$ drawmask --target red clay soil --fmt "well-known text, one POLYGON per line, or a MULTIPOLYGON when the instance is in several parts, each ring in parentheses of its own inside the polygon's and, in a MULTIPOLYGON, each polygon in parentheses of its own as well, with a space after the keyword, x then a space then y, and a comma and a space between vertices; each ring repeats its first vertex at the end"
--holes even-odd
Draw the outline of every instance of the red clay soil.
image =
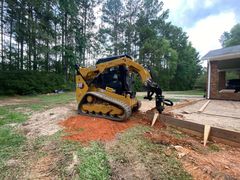
MULTIPOLYGON (((97 140, 102 141, 106 141, 113 140, 116 136, 117 134, 122 132, 131 127, 135 126, 139 124, 145 125, 149 125, 151 124, 151 120, 149 117, 150 113, 146 114, 141 112, 133 114, 133 115, 129 120, 122 122, 118 122, 109 120, 102 118, 97 118, 85 116, 81 116, 81 115, 70 117, 69 119, 65 120, 60 123, 65 129, 65 132, 69 133, 65 137, 64 135, 64 139, 71 140, 79 141, 85 143, 91 141, 95 141, 97 140)), ((156 122, 155 127, 158 128, 164 127, 163 126, 160 122, 156 122)))
POLYGON ((192 175, 193 179, 202 179, 206 180, 217 179, 239 179, 240 175, 240 153, 239 148, 233 148, 229 146, 218 144, 213 144, 219 148, 219 151, 212 152, 209 148, 210 142, 206 148, 202 145, 201 141, 196 139, 192 137, 188 137, 179 139, 171 135, 160 130, 160 131, 155 129, 154 131, 145 134, 146 137, 150 139, 154 143, 166 145, 169 147, 172 147, 168 145, 180 146, 182 150, 178 150, 173 148, 168 149, 164 152, 167 156, 173 152, 173 151, 177 152, 179 158, 180 158, 184 168, 192 175))
POLYGON ((192 145, 192 143, 187 141, 186 139, 180 139, 176 138, 173 136, 165 133, 161 131, 151 131, 153 132, 148 132, 144 134, 145 136, 146 137, 150 139, 153 143, 167 145, 179 145, 191 147, 192 145))

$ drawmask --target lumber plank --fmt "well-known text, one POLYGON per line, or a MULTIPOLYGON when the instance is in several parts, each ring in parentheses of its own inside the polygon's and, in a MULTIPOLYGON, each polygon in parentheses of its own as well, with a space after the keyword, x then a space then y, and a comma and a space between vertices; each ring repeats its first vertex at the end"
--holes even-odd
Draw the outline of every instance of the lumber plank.
MULTIPOLYGON (((202 138, 202 137, 204 133, 204 125, 193 122, 182 120, 168 115, 160 114, 159 117, 160 121, 164 122, 165 123, 170 126, 172 126, 181 130, 189 134, 198 136, 202 138)), ((209 134, 209 138, 210 140, 214 140, 217 142, 218 142, 239 147, 240 147, 240 132, 233 131, 225 129, 223 129, 215 127, 211 127, 211 130, 209 134)))
POLYGON ((210 100, 209 100, 197 111, 200 113, 204 111, 209 103, 210 103, 210 100))

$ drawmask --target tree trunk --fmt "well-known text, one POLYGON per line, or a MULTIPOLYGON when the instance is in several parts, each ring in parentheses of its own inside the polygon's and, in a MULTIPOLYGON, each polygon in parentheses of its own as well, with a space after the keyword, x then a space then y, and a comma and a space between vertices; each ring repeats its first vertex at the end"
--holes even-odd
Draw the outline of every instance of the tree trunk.
POLYGON ((23 39, 21 39, 21 44, 20 42, 21 47, 20 45, 21 49, 20 47, 21 51, 20 63, 21 65, 21 70, 23 70, 23 52, 24 46, 23 39))
MULTIPOLYGON (((65 52, 66 50, 67 49, 66 46, 68 45, 68 41, 67 37, 68 39, 67 26, 67 19, 68 17, 66 11, 65 13, 65 20, 64 18, 65 22, 64 21, 65 29, 64 27, 65 31, 65 46, 64 46, 65 52)), ((68 53, 66 56, 66 52, 65 53, 64 64, 65 76, 66 82, 68 78, 68 73, 67 75, 68 69, 68 56, 67 58, 68 53)))
POLYGON ((56 48, 57 46, 57 24, 58 23, 54 22, 54 36, 55 40, 54 38, 55 50, 55 59, 56 65, 55 63, 56 68, 55 66, 55 71, 59 73, 58 66, 57 50, 56 48))
POLYGON ((65 44, 64 40, 65 34, 64 28, 65 28, 64 24, 65 20, 64 22, 64 18, 63 16, 62 23, 62 46, 61 51, 62 61, 61 65, 62 63, 62 68, 63 74, 65 72, 64 69, 65 65, 64 64, 64 60, 65 56, 64 58, 65 45, 64 42, 65 44))
POLYGON ((83 29, 84 29, 83 33, 84 39, 84 46, 83 53, 83 57, 84 67, 86 64, 86 56, 85 58, 86 54, 86 37, 87 23, 87 5, 88 1, 85 1, 86 5, 85 3, 84 14, 84 24, 83 29))
POLYGON ((16 69, 19 70, 20 62, 20 54, 19 56, 20 52, 19 42, 17 42, 17 53, 18 51, 17 56, 17 65, 16 69))
POLYGON ((32 33, 33 37, 32 38, 33 43, 32 41, 33 45, 33 70, 36 71, 37 69, 37 56, 36 41, 36 30, 37 18, 36 16, 33 24, 32 33))
POLYGON ((33 14, 32 13, 32 8, 30 5, 29 9, 29 13, 28 11, 30 19, 29 21, 28 19, 28 27, 29 31, 28 40, 28 70, 31 70, 32 69, 31 64, 32 66, 32 21, 33 23, 32 18, 33 14))
POLYGON ((4 44, 2 43, 4 43, 3 38, 4 40, 3 31, 3 12, 4 6, 3 8, 4 2, 4 0, 1 0, 1 55, 2 63, 1 61, 2 65, 2 70, 4 70, 4 47, 3 49, 4 44))
POLYGON ((13 21, 11 18, 10 27, 10 39, 9 43, 10 41, 9 48, 9 62, 10 60, 9 65, 9 69, 12 69, 12 64, 13 66, 12 59, 12 36, 13 30, 12 26, 13 22, 11 21, 13 21))
POLYGON ((46 43, 47 47, 47 51, 45 59, 45 65, 46 69, 45 69, 48 73, 49 69, 49 43, 48 38, 46 43))

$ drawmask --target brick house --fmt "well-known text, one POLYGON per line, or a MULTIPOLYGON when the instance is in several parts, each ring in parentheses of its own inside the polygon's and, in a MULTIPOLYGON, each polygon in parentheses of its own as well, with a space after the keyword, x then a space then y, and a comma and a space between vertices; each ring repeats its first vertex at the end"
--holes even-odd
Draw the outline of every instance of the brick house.
POLYGON ((236 92, 236 90, 234 89, 230 89, 226 85, 227 81, 231 79, 227 79, 232 77, 234 73, 234 79, 240 79, 240 45, 236 46, 234 46, 215 50, 209 51, 206 55, 202 57, 202 60, 207 60, 208 65, 207 68, 208 72, 207 85, 207 98, 210 99, 232 100, 236 100, 240 101, 240 92, 236 92))

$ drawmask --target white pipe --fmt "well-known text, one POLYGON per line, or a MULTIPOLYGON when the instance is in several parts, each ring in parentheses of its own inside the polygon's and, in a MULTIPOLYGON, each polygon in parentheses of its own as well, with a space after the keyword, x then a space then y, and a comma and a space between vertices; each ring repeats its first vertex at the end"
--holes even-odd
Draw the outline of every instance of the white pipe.
POLYGON ((210 87, 211 79, 210 81, 211 75, 211 64, 209 60, 208 61, 208 86, 207 99, 210 99, 210 88, 211 86, 210 87))

